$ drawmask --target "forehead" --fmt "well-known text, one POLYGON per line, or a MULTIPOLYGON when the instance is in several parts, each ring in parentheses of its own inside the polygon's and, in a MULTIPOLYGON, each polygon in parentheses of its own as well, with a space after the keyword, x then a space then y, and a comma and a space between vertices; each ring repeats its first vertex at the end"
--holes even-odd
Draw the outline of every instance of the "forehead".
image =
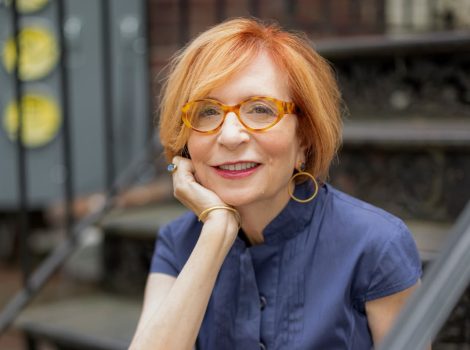
POLYGON ((287 82, 287 73, 275 64, 270 55, 265 52, 262 52, 256 56, 242 69, 234 74, 231 78, 224 82, 219 86, 210 91, 208 97, 215 99, 227 104, 234 104, 253 96, 267 96, 290 102, 290 95, 287 82))

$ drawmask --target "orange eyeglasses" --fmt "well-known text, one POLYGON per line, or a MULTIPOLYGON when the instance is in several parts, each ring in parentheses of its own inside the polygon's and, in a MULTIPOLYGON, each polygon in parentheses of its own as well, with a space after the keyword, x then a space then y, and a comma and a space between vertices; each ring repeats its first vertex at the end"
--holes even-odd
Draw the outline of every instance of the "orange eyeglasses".
POLYGON ((287 114, 294 114, 296 111, 296 105, 292 102, 281 101, 271 97, 257 97, 247 99, 236 105, 230 106, 225 105, 215 100, 209 99, 203 99, 191 101, 185 104, 182 109, 182 120, 187 127, 199 132, 208 134, 217 132, 223 124, 228 112, 234 112, 242 125, 248 130, 257 132, 264 131, 272 127, 276 124, 287 114))

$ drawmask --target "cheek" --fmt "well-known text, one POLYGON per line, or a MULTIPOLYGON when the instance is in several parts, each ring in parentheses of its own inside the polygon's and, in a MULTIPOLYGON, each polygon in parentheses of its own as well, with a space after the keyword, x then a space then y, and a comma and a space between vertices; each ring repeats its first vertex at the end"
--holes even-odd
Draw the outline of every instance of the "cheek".
POLYGON ((204 158, 207 153, 208 147, 209 147, 207 138, 202 137, 196 133, 192 132, 187 142, 188 149, 191 159, 194 163, 199 163, 204 161, 204 158))
POLYGON ((270 164, 278 166, 282 165, 282 168, 293 169, 296 165, 296 160, 298 157, 300 151, 300 147, 298 145, 298 141, 296 137, 289 135, 278 133, 267 139, 263 143, 262 147, 268 157, 268 164, 270 164))
POLYGON ((206 183, 207 174, 203 171, 205 170, 204 164, 206 164, 209 157, 209 150, 211 149, 209 140, 207 138, 197 137, 200 135, 194 135, 189 138, 187 143, 189 151, 195 172, 194 176, 195 176, 196 181, 202 184, 206 183))

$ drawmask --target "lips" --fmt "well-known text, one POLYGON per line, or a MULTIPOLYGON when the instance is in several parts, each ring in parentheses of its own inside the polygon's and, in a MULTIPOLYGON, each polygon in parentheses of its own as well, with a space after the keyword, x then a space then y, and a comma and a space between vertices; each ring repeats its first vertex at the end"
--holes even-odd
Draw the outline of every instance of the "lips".
POLYGON ((251 162, 239 162, 241 163, 227 164, 223 164, 217 167, 222 170, 233 171, 242 171, 250 169, 255 167, 259 165, 259 163, 251 162))
POLYGON ((216 173, 225 178, 230 179, 239 179, 247 177, 257 171, 261 164, 256 162, 246 161, 239 161, 241 162, 226 163, 218 165, 213 167, 215 169, 216 173))

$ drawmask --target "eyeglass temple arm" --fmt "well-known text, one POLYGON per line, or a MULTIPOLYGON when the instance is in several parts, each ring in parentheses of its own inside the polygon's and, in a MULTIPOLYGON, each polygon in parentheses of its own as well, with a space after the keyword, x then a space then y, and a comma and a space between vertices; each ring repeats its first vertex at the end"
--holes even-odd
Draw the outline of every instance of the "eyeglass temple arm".
POLYGON ((297 111, 296 105, 292 102, 285 102, 284 105, 284 113, 289 114, 295 114, 297 111))

